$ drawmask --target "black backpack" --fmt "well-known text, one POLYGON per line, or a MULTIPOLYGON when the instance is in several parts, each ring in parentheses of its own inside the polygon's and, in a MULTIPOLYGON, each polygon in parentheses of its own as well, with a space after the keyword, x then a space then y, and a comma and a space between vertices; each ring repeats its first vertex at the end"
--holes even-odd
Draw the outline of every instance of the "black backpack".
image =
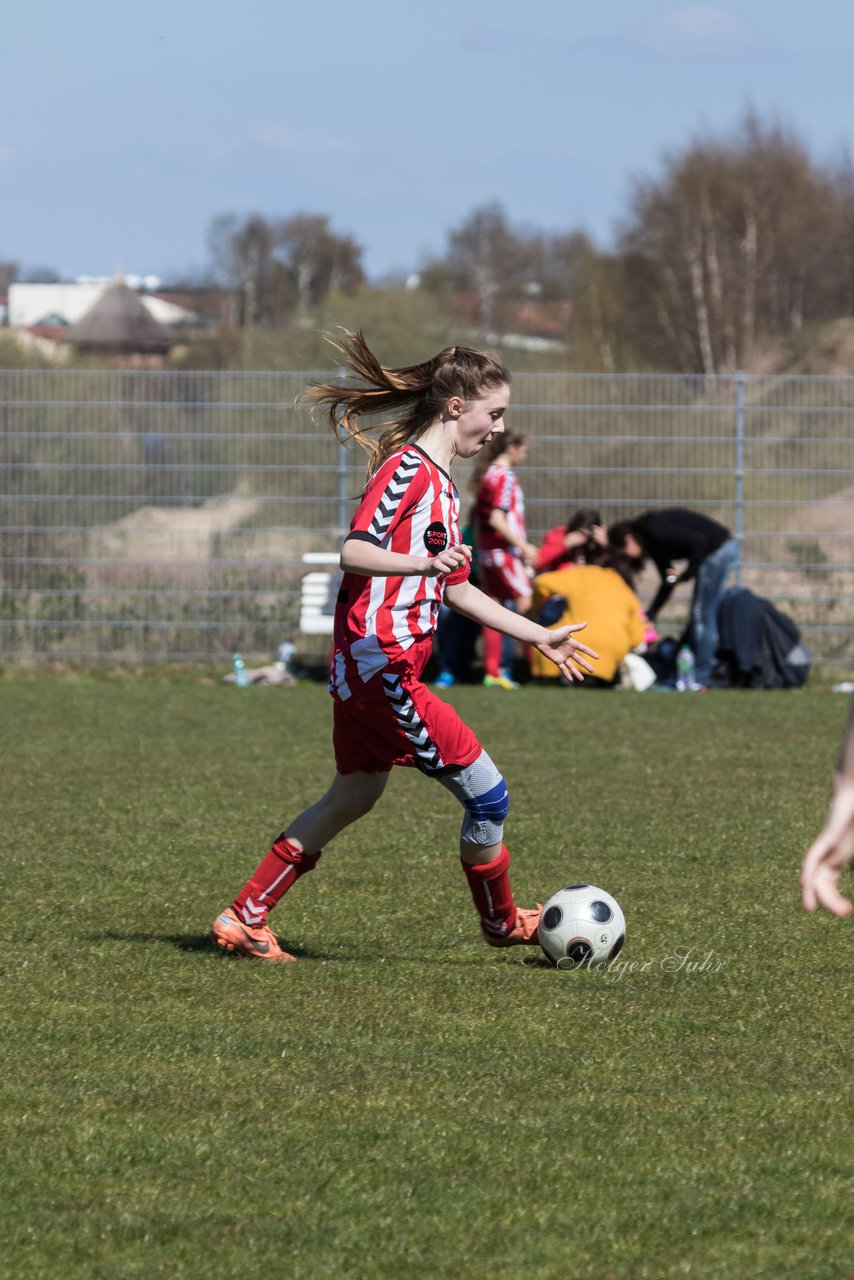
POLYGON ((737 587, 726 591, 718 611, 719 639, 714 683, 746 688, 770 689, 803 687, 808 677, 811 665, 811 656, 794 621, 778 609, 770 600, 758 596, 747 588, 737 587))

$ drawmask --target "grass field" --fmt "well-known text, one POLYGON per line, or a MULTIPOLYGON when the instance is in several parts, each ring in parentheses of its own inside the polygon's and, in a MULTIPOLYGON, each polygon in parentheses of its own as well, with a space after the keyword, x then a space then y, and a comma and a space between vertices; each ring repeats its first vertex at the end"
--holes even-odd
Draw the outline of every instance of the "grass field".
POLYGON ((90 676, 0 681, 6 941, 3 948, 2 1113, 5 1135, 0 1188, 0 1276, 17 1280, 251 1277, 576 1280, 761 1279, 844 1280, 854 1268, 851 1054, 854 923, 802 913, 796 881, 801 854, 822 821, 848 700, 823 693, 610 694, 530 688, 513 695, 467 687, 451 694, 509 780, 512 810, 507 827, 517 898, 528 904, 573 880, 598 882, 622 901, 629 927, 620 970, 570 973, 550 969, 532 949, 499 953, 483 947, 455 852, 459 816, 449 795, 414 772, 397 770, 382 805, 341 839, 272 919, 302 962, 271 967, 219 957, 205 939, 213 914, 231 898, 289 815, 316 797, 331 771, 328 698, 320 685, 238 691, 188 676, 115 681, 90 676))

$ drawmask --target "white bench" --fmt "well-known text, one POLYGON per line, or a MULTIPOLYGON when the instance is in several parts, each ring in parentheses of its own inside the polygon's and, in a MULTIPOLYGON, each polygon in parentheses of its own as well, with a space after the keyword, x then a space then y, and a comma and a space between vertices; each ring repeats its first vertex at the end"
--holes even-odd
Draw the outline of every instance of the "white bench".
POLYGON ((333 633, 335 607, 342 576, 339 566, 339 556, 333 553, 309 552, 302 555, 302 562, 307 565, 337 567, 323 570, 318 568, 304 575, 301 585, 300 606, 300 631, 305 634, 329 635, 333 633))

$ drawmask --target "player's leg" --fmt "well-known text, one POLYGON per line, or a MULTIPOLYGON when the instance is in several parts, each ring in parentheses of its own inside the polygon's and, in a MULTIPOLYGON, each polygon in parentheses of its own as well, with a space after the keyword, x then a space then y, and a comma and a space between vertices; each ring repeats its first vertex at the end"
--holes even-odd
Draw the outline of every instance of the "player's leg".
POLYGON ((347 827, 369 812, 381 797, 386 787, 389 776, 389 771, 368 772, 354 771, 346 773, 337 772, 331 785, 323 797, 297 817, 284 832, 284 837, 307 850, 320 849, 347 827))
MULTIPOLYGON (((532 602, 531 586, 532 580, 529 571, 521 559, 512 558, 504 568, 506 587, 506 595, 502 602, 510 611, 526 616, 530 610, 532 602)), ((506 680, 515 685, 514 677, 517 642, 505 634, 502 647, 501 674, 506 680)), ((529 651, 527 645, 522 645, 522 650, 526 663, 529 664, 529 651)))
POLYGON ((707 686, 710 679, 718 643, 717 614, 726 591, 728 579, 737 562, 738 542, 731 538, 699 566, 691 607, 696 660, 695 679, 698 685, 707 686))
POLYGON ((461 863, 480 922, 483 937, 490 945, 501 946, 536 943, 540 909, 522 909, 515 904, 509 877, 510 855, 503 841, 504 820, 509 809, 509 795, 505 781, 486 752, 482 751, 472 764, 443 774, 438 780, 462 803, 464 811, 460 837, 461 863))
POLYGON ((509 879, 509 855, 503 843, 503 824, 510 805, 506 783, 470 728, 452 707, 417 680, 402 681, 384 677, 389 704, 411 749, 409 761, 428 776, 435 778, 461 802, 464 811, 460 842, 461 863, 481 922, 484 940, 500 946, 537 941, 538 910, 522 910, 515 905, 509 879))
MULTIPOLYGON (((484 684, 490 685, 499 683, 502 651, 503 636, 501 632, 485 626, 482 629, 482 638, 484 669, 484 684)), ((485 594, 501 603, 506 597, 506 589, 500 566, 496 564, 480 564, 480 585, 485 594)))
POLYGON ((218 916, 213 927, 214 940, 225 950, 268 960, 285 960, 295 958, 281 949, 267 922, 268 913, 294 885, 301 876, 314 869, 324 846, 343 830, 368 812, 382 795, 388 780, 388 772, 369 773, 356 771, 348 774, 337 773, 325 795, 292 821, 279 836, 227 910, 218 916))
MULTIPOLYGON (((517 687, 515 676, 517 642, 511 637, 505 634, 502 639, 501 666, 500 672, 504 682, 504 687, 517 687)), ((530 590, 525 593, 512 595, 502 602, 506 608, 512 612, 522 615, 526 615, 530 612, 532 601, 530 590)), ((521 646, 526 665, 530 666, 530 651, 528 646, 524 644, 521 646)), ((516 572, 517 577, 524 567, 520 565, 516 565, 516 572)), ((521 579, 527 583, 527 577, 521 579)))
MULTIPOLYGON (((501 661, 501 674, 512 682, 514 673, 516 652, 516 642, 511 636, 504 634, 502 638, 501 661)), ((504 607, 513 612, 518 612, 515 598, 510 597, 502 601, 504 607)))
MULTIPOLYGON (((481 569, 481 585, 486 594, 511 610, 526 613, 530 607, 530 581, 523 563, 514 557, 507 556, 504 560, 481 569)), ((483 627, 484 686, 514 689, 518 687, 512 676, 515 652, 515 641, 501 632, 483 627)))
POLYGON ((459 665, 457 619, 461 616, 442 602, 437 620, 435 653, 438 666, 438 671, 434 682, 438 688, 447 688, 453 686, 456 682, 459 665))
POLYGON ((503 642, 504 637, 501 632, 484 626, 482 630, 483 655, 484 663, 484 684, 490 687, 498 687, 501 683, 501 665, 503 642))

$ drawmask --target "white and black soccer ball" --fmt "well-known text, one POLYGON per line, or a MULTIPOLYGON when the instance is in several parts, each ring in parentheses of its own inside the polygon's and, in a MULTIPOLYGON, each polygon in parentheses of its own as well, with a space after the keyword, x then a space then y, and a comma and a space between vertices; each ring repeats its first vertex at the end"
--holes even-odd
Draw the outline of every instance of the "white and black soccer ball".
POLYGON ((604 965, 617 956, 625 942, 626 924, 622 909, 614 897, 599 887, 587 884, 576 884, 561 888, 543 905, 538 928, 539 941, 546 956, 560 968, 597 967, 604 965))

